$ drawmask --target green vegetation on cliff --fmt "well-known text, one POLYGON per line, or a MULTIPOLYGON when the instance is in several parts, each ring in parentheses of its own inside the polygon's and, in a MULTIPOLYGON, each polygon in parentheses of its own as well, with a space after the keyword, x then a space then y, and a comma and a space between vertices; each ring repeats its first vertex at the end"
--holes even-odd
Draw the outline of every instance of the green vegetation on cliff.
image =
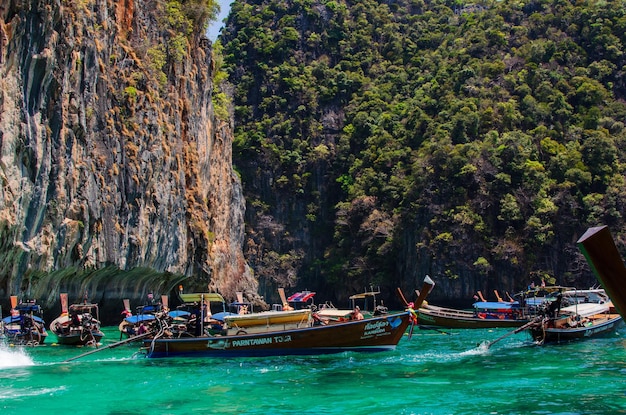
POLYGON ((250 0, 234 2, 222 39, 226 69, 235 88, 236 128, 234 162, 242 174, 248 205, 249 260, 259 276, 277 284, 294 283, 294 274, 300 275, 301 284, 318 289, 340 282, 344 290, 356 290, 371 283, 414 288, 426 272, 434 276, 450 297, 467 297, 475 289, 519 289, 531 280, 586 285, 595 282, 573 242, 590 226, 603 223, 622 236, 626 195, 624 174, 626 97, 626 11, 623 1, 550 1, 482 2, 403 0, 388 1, 250 0))

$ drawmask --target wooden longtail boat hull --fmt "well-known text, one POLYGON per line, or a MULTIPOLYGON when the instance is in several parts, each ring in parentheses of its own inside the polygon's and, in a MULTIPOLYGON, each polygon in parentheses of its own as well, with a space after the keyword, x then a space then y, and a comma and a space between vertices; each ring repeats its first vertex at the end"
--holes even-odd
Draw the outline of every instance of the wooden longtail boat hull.
POLYGON ((583 234, 577 242, 579 248, 584 255, 600 283, 602 284, 614 305, 623 317, 626 312, 626 269, 622 257, 617 249, 613 238, 607 226, 591 227, 583 234))
POLYGON ((278 324, 295 324, 305 322, 307 322, 311 314, 311 309, 301 309, 303 310, 281 311, 271 311, 239 315, 233 315, 225 317, 224 320, 230 327, 243 327, 264 326, 278 324))
POLYGON ((593 325, 583 327, 567 328, 545 328, 540 325, 531 328, 530 333, 534 341, 544 344, 549 343, 559 343, 583 339, 591 337, 597 337, 610 334, 623 324, 622 316, 615 314, 610 314, 593 322, 593 325))
POLYGON ((347 351, 370 352, 394 350, 409 325, 409 312, 386 315, 368 319, 295 329, 253 334, 225 336, 145 339, 144 344, 147 350, 147 357, 154 358, 183 356, 194 357, 248 357, 290 355, 312 355, 336 353, 347 351))
POLYGON ((77 332, 68 334, 61 334, 55 333, 57 337, 58 344, 66 345, 79 346, 89 345, 95 343, 99 343, 104 335, 101 331, 94 332, 88 333, 82 333, 78 331, 77 332))
POLYGON ((67 293, 61 293, 62 314, 50 323, 50 331, 56 335, 59 344, 80 346, 85 345, 97 345, 105 334, 100 329, 98 305, 89 303, 73 304, 68 307, 67 302, 67 293), (95 316, 91 314, 94 312, 95 316))
POLYGON ((418 309, 418 321, 421 326, 432 326, 448 328, 478 329, 479 328, 511 328, 520 327, 529 322, 529 319, 518 319, 480 318, 475 316, 473 312, 432 306, 426 307, 418 309))

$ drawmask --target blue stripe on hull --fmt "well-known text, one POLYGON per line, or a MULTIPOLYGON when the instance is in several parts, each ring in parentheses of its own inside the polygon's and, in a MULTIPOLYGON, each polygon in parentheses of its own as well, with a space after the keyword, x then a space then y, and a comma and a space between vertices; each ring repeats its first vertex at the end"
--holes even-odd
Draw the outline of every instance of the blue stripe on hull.
POLYGON ((351 348, 347 347, 337 348, 315 348, 293 349, 257 350, 238 351, 234 350, 222 350, 208 349, 205 351, 175 352, 177 351, 156 351, 148 354, 147 357, 152 358, 177 357, 262 357, 292 355, 311 355, 334 354, 345 352, 379 352, 395 350, 396 346, 365 346, 361 347, 355 347, 351 348))

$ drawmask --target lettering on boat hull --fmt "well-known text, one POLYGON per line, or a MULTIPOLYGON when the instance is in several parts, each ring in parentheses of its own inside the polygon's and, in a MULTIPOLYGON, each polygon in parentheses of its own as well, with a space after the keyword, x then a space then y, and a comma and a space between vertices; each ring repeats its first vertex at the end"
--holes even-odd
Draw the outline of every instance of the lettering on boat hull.
POLYGON ((383 335, 388 335, 390 332, 389 328, 391 327, 390 321, 385 320, 383 321, 378 321, 366 324, 364 328, 364 333, 361 339, 365 339, 373 337, 379 337, 383 335))

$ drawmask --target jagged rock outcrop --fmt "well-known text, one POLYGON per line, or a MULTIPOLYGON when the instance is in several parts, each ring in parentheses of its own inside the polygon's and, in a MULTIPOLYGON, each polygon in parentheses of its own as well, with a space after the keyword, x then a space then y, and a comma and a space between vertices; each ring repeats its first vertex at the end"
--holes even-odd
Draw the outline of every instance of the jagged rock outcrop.
POLYGON ((237 290, 256 293, 256 282, 242 254, 244 201, 240 182, 231 165, 232 124, 215 118, 211 101, 213 63, 210 44, 199 27, 189 26, 195 20, 183 10, 170 10, 163 1, 51 0, 12 0, 0 6, 0 212, 0 298, 5 302, 9 295, 26 292, 50 303, 57 301, 59 289, 79 293, 86 289, 94 301, 118 301, 121 296, 141 297, 148 289, 165 293, 184 279, 185 288, 216 289, 231 297, 237 290))

